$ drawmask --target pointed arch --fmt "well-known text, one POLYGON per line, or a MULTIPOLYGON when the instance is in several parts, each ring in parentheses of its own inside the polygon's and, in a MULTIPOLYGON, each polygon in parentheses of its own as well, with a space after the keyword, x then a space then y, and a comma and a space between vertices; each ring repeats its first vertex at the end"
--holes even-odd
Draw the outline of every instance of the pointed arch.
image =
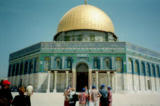
POLYGON ((61 69, 62 67, 62 59, 60 57, 56 57, 55 60, 56 65, 55 63, 56 70, 57 69, 61 69))
POLYGON ((98 57, 94 57, 94 62, 93 63, 94 69, 100 69, 100 59, 98 57))
POLYGON ((106 57, 105 59, 104 57, 104 63, 106 64, 104 64, 106 69, 111 69, 112 64, 111 59, 110 57, 106 57))
POLYGON ((134 73, 140 74, 139 73, 139 63, 137 59, 134 64, 135 64, 134 67, 134 73))
POLYGON ((129 72, 133 73, 133 69, 132 60, 131 58, 128 58, 128 72, 129 72))
POLYGON ((73 61, 72 57, 67 57, 67 68, 72 68, 72 65, 73 61))

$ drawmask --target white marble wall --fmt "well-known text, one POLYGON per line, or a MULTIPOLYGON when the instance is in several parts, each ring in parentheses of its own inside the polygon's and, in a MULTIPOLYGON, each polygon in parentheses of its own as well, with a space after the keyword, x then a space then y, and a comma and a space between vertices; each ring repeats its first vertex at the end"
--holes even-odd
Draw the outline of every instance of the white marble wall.
MULTIPOLYGON (((111 85, 113 86, 113 90, 114 90, 117 92, 160 92, 160 78, 151 77, 134 75, 130 74, 114 73, 115 74, 108 73, 110 74, 104 73, 98 73, 98 88, 99 88, 101 84, 105 84, 106 86, 111 85), (148 89, 148 84, 147 80, 150 80, 151 88, 152 89, 148 89), (128 81, 123 81, 126 80, 128 81)), ((33 74, 28 74, 20 76, 9 77, 8 80, 12 82, 11 86, 17 86, 17 88, 20 84, 20 80, 22 79, 22 84, 23 86, 27 86, 28 84, 32 84, 34 88, 34 91, 41 92, 46 92, 48 85, 48 73, 35 73, 33 74)), ((63 92, 66 87, 66 74, 65 72, 63 73, 57 73, 57 84, 56 82, 57 88, 57 92, 63 92)), ((55 77, 54 72, 51 72, 50 75, 50 91, 53 92, 55 80, 55 77)), ((96 73, 92 73, 92 85, 96 85, 97 84, 96 79, 96 73)), ((72 73, 68 73, 68 85, 71 86, 72 86, 72 73)))
POLYGON ((57 91, 59 92, 63 92, 66 87, 65 88, 66 84, 65 86, 66 80, 65 82, 66 78, 65 75, 66 77, 65 73, 57 73, 57 91))
POLYGON ((146 76, 139 76, 140 78, 140 91, 144 91, 143 92, 146 90, 145 77, 146 76))
POLYGON ((139 79, 138 75, 133 75, 134 77, 134 82, 133 80, 134 84, 133 87, 134 85, 134 90, 137 91, 139 91, 139 79))
POLYGON ((106 86, 110 85, 108 83, 108 79, 106 73, 97 73, 99 74, 98 77, 98 85, 99 87, 103 84, 107 85, 106 86))
POLYGON ((116 83, 117 81, 116 85, 117 83, 116 88, 116 93, 117 91, 122 92, 124 88, 123 78, 123 74, 119 73, 117 73, 115 77, 116 77, 116 83))

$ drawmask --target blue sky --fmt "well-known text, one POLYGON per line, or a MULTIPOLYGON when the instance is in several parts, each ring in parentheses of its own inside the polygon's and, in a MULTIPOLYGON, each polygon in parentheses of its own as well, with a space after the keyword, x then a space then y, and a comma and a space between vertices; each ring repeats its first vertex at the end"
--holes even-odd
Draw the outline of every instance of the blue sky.
MULTIPOLYGON (((0 0, 0 78, 7 76, 9 54, 16 51, 42 41, 52 41, 54 35, 55 35, 58 23, 62 16, 71 8, 84 3, 84 0, 0 0)), ((88 0, 88 4, 90 4, 100 8, 110 16, 114 25, 115 29, 115 33, 119 38, 120 41, 124 41, 132 43, 155 51, 160 52, 160 11, 160 0, 88 0)))

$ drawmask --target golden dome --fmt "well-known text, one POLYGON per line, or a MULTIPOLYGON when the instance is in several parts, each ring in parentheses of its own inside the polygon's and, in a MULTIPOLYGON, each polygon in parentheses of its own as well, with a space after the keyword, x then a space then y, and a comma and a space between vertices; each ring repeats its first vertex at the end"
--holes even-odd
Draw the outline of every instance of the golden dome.
POLYGON ((87 29, 92 30, 96 30, 101 31, 110 32, 114 33, 114 27, 110 18, 100 9, 91 5, 87 5, 89 4, 85 5, 80 5, 75 7, 70 10, 64 15, 60 21, 59 25, 58 26, 57 33, 66 31, 75 30, 87 29))

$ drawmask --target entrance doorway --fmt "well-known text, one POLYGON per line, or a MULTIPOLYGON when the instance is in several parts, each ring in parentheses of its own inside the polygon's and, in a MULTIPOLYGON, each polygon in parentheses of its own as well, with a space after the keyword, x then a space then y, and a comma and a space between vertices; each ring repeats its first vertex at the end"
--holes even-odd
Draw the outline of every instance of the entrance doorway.
POLYGON ((77 77, 76 88, 77 92, 78 92, 82 91, 82 87, 83 89, 86 85, 88 88, 88 65, 87 65, 84 63, 79 63, 81 64, 77 65, 76 69, 77 73, 77 77))

